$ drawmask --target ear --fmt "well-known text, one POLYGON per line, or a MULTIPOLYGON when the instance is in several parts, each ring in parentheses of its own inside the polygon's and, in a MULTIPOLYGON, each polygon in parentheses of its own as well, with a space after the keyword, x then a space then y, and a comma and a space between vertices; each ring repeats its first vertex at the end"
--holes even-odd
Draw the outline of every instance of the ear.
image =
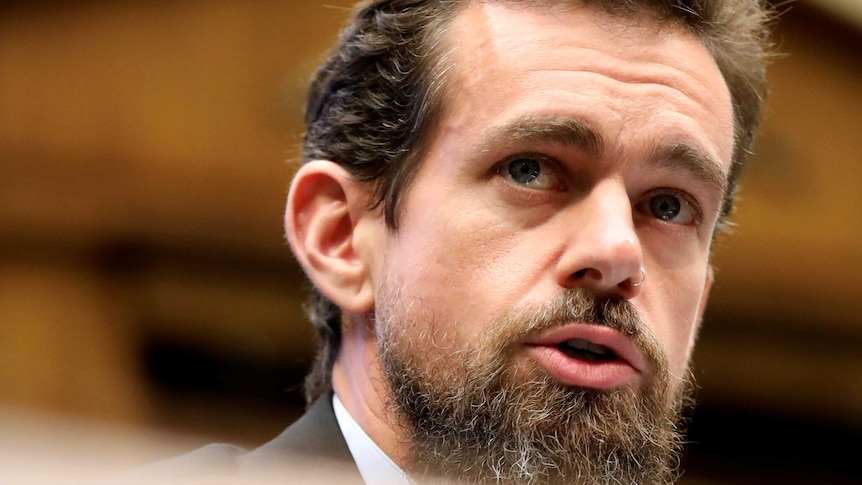
POLYGON ((354 179, 347 171, 335 163, 327 161, 312 161, 303 165, 295 175, 290 187, 285 216, 285 228, 288 241, 299 262, 317 289, 344 311, 352 313, 362 313, 372 310, 374 303, 374 293, 370 272, 371 263, 361 249, 366 238, 375 236, 368 233, 369 223, 372 230, 378 225, 377 216, 367 209, 367 187, 354 179))

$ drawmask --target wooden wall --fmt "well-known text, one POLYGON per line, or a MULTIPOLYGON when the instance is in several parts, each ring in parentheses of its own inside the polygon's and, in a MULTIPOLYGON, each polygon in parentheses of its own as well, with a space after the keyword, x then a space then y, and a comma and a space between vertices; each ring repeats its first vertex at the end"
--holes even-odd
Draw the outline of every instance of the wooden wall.
MULTIPOLYGON (((266 439, 295 417, 301 405, 297 387, 311 354, 311 333, 300 312, 306 285, 283 240, 282 207, 298 142, 305 81, 347 16, 346 0, 321 3, 265 0, 148 2, 128 0, 120 2, 8 2, 0 6, 0 406, 191 434, 253 445, 266 439)), ((862 145, 862 32, 799 2, 779 23, 779 42, 788 55, 773 63, 772 94, 757 152, 744 174, 735 235, 721 239, 715 258, 719 276, 696 357, 702 407, 694 422, 690 480, 733 483, 805 483, 805 475, 843 477, 843 452, 829 440, 862 435, 862 298, 862 166, 859 161, 862 145)))

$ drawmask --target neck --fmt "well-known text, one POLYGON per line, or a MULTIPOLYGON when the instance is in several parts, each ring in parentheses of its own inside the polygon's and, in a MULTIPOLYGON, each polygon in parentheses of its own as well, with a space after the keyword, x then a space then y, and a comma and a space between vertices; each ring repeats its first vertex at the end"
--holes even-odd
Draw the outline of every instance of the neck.
POLYGON ((389 404, 387 399, 389 388, 381 371, 373 330, 357 316, 351 319, 353 324, 345 324, 341 348, 333 369, 332 376, 333 389, 351 416, 382 451, 388 455, 403 470, 407 452, 406 439, 397 431, 400 427, 393 412, 388 409, 389 404))

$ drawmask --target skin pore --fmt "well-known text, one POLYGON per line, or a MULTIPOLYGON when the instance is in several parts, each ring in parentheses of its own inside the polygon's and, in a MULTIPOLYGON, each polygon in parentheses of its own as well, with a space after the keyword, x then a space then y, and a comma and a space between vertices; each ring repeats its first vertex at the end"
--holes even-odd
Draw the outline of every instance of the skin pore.
POLYGON ((504 368, 502 374, 484 377, 512 397, 553 392, 574 413, 616 407, 594 403, 619 401, 623 407, 652 395, 658 409, 672 409, 686 381, 688 362, 710 285, 709 250, 719 213, 733 149, 733 124, 730 97, 718 68, 698 40, 679 26, 660 26, 644 15, 621 20, 585 7, 512 6, 471 1, 456 18, 446 39, 451 45, 447 103, 416 177, 405 197, 397 233, 387 229, 379 211, 368 211, 362 187, 325 162, 307 164, 297 179, 316 173, 325 183, 337 184, 349 222, 338 226, 346 242, 334 246, 335 254, 350 254, 354 279, 346 292, 343 270, 331 284, 313 276, 316 285, 344 310, 344 341, 333 372, 333 388, 359 425, 398 464, 408 469, 415 465, 414 424, 394 398, 392 386, 408 374, 426 380, 417 387, 442 389, 460 373, 445 373, 448 364, 457 369, 504 368), (590 338, 618 353, 634 353, 611 372, 608 364, 564 358, 558 343, 590 338), (578 297, 628 316, 597 319, 568 309, 578 297), (638 338, 624 332, 624 320, 641 329, 638 338), (585 387, 588 391, 581 407, 570 405, 585 387), (606 373, 592 380, 576 377, 587 372, 606 373), (381 352, 394 356, 394 362, 381 360, 381 352), (633 365, 639 354, 647 364, 633 365), (647 279, 638 287, 642 269, 647 279))

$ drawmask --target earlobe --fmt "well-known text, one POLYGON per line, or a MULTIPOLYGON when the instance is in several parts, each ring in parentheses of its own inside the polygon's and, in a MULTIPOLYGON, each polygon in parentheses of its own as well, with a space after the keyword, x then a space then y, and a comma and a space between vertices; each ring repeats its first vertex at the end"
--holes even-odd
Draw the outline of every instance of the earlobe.
POLYGON ((365 259, 361 247, 363 238, 370 236, 365 230, 364 222, 374 216, 367 208, 367 188, 356 180, 343 168, 330 161, 311 161, 302 166, 293 179, 288 196, 285 218, 286 235, 293 252, 316 288, 343 310, 352 313, 363 313, 373 308, 374 292, 369 270, 371 262, 365 259))

